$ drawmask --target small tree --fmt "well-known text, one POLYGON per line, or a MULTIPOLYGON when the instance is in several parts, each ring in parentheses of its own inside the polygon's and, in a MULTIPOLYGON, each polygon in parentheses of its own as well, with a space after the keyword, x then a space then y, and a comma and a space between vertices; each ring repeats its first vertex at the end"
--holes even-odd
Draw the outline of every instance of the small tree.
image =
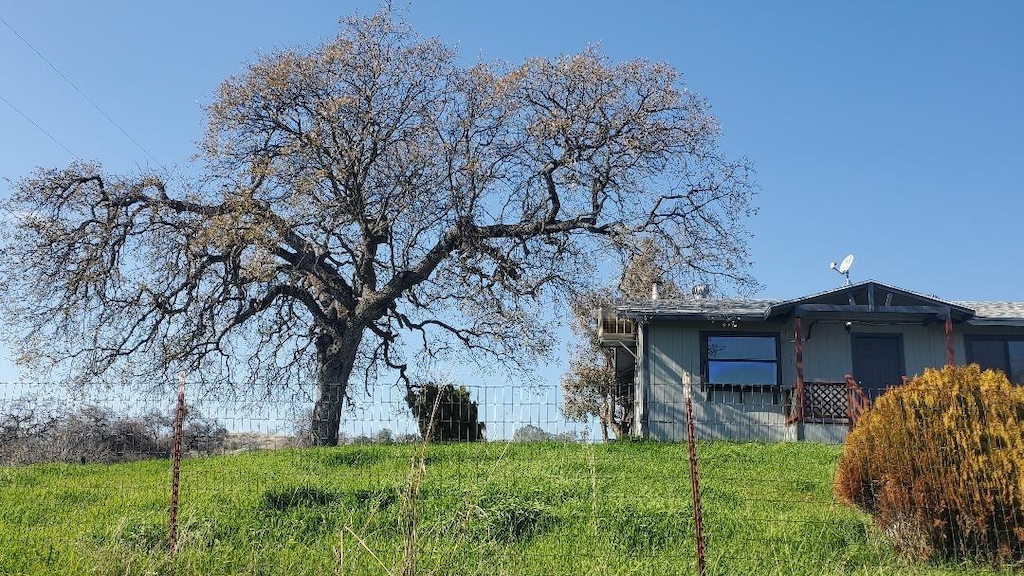
POLYGON ((595 313, 598 308, 612 308, 617 298, 638 299, 650 296, 652 284, 659 284, 661 297, 677 297, 682 293, 675 283, 667 279, 663 268, 668 260, 665 253, 651 239, 640 243, 639 249, 624 267, 617 291, 607 288, 587 292, 571 300, 571 326, 578 339, 570 363, 570 369, 562 378, 563 400, 562 413, 568 420, 584 422, 595 416, 601 424, 602 438, 609 441, 609 429, 617 437, 629 434, 633 416, 633 381, 615 372, 614 350, 600 346, 595 313))
POLYGON ((484 437, 485 423, 479 421, 478 407, 476 402, 471 400, 468 389, 463 385, 456 388, 454 384, 430 382, 418 385, 410 385, 407 390, 406 401, 417 421, 421 437, 429 441, 455 441, 466 442, 482 440, 484 437))
POLYGON ((512 442, 535 442, 550 441, 556 439, 556 435, 547 432, 537 426, 530 424, 521 427, 515 430, 511 439, 512 442))

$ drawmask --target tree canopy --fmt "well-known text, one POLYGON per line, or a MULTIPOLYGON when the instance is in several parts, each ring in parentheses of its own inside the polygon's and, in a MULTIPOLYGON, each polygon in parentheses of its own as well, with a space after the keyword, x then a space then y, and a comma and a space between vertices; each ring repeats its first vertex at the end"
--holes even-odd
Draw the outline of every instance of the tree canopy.
POLYGON ((589 286, 596 267, 614 254, 627 254, 647 238, 662 247, 660 267, 675 279, 694 275, 711 282, 747 282, 744 218, 752 211, 750 169, 745 159, 729 159, 716 148, 720 128, 703 99, 686 89, 674 67, 640 60, 614 63, 593 46, 573 55, 505 63, 461 64, 454 50, 437 39, 419 36, 388 6, 374 15, 345 18, 338 37, 315 47, 269 53, 223 83, 207 110, 208 125, 194 176, 173 178, 161 173, 110 174, 98 163, 75 162, 65 168, 41 169, 22 180, 3 208, 14 217, 2 232, 0 313, 19 361, 31 367, 60 370, 76 386, 106 379, 150 384, 182 369, 213 382, 231 381, 244 389, 270 391, 312 378, 319 384, 311 430, 316 443, 336 444, 343 403, 352 395, 351 381, 374 385, 383 369, 405 377, 409 362, 404 351, 413 343, 430 356, 460 350, 505 364, 529 364, 550 349, 550 307, 589 286))

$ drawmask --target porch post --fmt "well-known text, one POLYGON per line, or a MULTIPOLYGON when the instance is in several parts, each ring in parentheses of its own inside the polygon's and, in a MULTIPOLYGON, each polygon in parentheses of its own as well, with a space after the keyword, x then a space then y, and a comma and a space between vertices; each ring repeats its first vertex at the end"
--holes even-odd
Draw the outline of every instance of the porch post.
POLYGON ((798 315, 795 319, 795 344, 796 366, 796 380, 795 409, 791 418, 797 421, 803 421, 804 395, 803 349, 802 324, 802 319, 798 315))
POLYGON ((635 384, 634 393, 634 420, 633 424, 634 436, 642 438, 648 434, 648 428, 645 421, 647 417, 646 412, 647 388, 649 380, 647 361, 647 323, 645 318, 636 319, 636 338, 637 354, 634 379, 635 384))
POLYGON ((951 366, 955 365, 955 353, 953 335, 953 326, 951 318, 951 315, 947 315, 945 322, 946 353, 946 365, 951 366))

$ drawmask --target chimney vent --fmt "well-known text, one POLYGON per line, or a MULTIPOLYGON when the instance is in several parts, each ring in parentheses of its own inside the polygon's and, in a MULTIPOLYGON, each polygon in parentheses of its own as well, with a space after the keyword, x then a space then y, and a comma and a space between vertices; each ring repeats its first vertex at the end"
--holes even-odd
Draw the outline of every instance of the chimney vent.
POLYGON ((710 294, 710 289, 708 285, 703 283, 694 285, 691 291, 694 299, 702 299, 707 298, 710 294))

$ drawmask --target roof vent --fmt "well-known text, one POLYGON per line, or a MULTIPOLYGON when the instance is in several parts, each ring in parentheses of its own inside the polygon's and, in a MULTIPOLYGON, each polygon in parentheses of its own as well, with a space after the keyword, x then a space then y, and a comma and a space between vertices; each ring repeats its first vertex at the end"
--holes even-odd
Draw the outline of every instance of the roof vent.
POLYGON ((652 284, 651 289, 651 300, 659 300, 659 290, 661 282, 659 280, 655 280, 652 284))
POLYGON ((694 285, 691 291, 694 299, 702 299, 707 298, 710 294, 710 288, 707 284, 702 283, 694 285))

